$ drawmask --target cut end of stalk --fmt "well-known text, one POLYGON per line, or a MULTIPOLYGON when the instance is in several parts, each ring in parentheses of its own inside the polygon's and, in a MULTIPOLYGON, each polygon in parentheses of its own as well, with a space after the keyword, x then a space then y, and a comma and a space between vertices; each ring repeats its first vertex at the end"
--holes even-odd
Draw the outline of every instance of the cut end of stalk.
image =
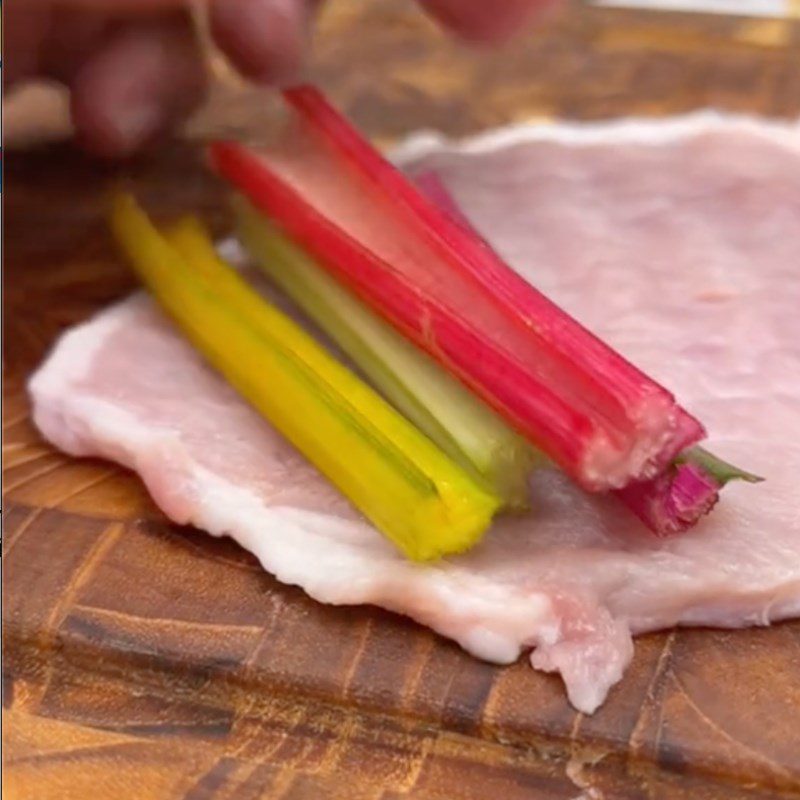
POLYGON ((514 435, 504 438, 493 450, 489 461, 479 473, 504 501, 504 510, 515 513, 521 513, 531 510, 531 475, 541 464, 543 460, 539 453, 524 440, 514 435))
POLYGON ((440 484, 436 500, 409 511, 408 515, 411 522, 406 535, 396 534, 395 541, 407 557, 418 562, 432 562, 449 555, 457 555, 468 551, 480 542, 499 506, 497 498, 484 493, 482 500, 472 497, 466 503, 463 490, 456 487, 449 488, 440 484))
POLYGON ((673 463, 652 480, 630 485, 616 493, 620 498, 657 536, 669 536, 688 530, 713 509, 720 497, 720 490, 732 480, 741 480, 755 484, 763 479, 726 462, 700 447, 693 447, 680 454, 673 463))
POLYGON ((617 495, 638 518, 657 536, 666 537, 686 531, 712 510, 719 498, 719 486, 710 476, 692 465, 676 465, 668 468, 652 480, 630 485, 618 491, 617 495))

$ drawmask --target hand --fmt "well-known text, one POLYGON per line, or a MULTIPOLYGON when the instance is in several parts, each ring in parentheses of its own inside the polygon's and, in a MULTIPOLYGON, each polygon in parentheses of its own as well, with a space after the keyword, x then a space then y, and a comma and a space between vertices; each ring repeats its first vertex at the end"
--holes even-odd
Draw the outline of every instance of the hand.
MULTIPOLYGON (((92 151, 114 157, 129 154, 163 131, 185 118, 204 97, 207 78, 203 59, 186 10, 186 0, 15 0, 4 8, 6 55, 3 67, 9 84, 25 78, 44 77, 62 82, 70 88, 72 116, 78 138, 92 151)), ((203 0, 208 3, 213 36, 218 45, 245 76, 260 82, 274 84, 290 80, 300 67, 313 13, 322 0, 203 0)), ((550 4, 549 0, 418 0, 440 22, 462 37, 475 41, 496 41, 511 33, 529 13, 550 4)))

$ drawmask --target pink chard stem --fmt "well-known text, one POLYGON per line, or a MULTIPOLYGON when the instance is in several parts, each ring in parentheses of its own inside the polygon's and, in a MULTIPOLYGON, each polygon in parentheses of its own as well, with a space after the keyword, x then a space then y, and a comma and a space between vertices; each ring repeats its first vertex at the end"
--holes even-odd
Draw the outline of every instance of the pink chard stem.
MULTIPOLYGON (((720 491, 730 480, 742 480, 752 483, 761 482, 762 478, 726 462, 697 445, 686 450, 676 457, 671 464, 658 475, 650 480, 631 484, 613 493, 623 503, 656 535, 663 537, 687 531, 712 510, 718 501, 720 491)), ((465 228, 480 236, 436 172, 428 169, 414 177, 417 187, 454 220, 465 228)))

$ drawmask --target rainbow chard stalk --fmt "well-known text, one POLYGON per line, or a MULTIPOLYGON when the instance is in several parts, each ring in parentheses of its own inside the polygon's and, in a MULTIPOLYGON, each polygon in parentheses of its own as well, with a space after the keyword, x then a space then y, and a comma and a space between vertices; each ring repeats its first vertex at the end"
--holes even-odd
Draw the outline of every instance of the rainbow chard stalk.
MULTIPOLYGON (((751 483, 761 482, 762 478, 732 465, 699 446, 695 446, 679 454, 667 468, 650 480, 632 483, 614 493, 629 509, 657 535, 666 536, 688 530, 713 509, 719 499, 719 491, 731 480, 741 480, 751 483)), ((435 171, 425 171, 415 177, 415 183, 426 195, 461 225, 479 235, 463 211, 435 171)))
POLYGON ((313 88, 303 87, 284 92, 291 113, 283 135, 259 153, 229 141, 212 145, 210 153, 213 166, 291 239, 382 317, 449 371, 582 486, 595 492, 616 489, 657 476, 684 450, 705 436, 702 425, 677 404, 672 395, 614 352, 517 275, 473 232, 437 207, 363 139, 313 88))

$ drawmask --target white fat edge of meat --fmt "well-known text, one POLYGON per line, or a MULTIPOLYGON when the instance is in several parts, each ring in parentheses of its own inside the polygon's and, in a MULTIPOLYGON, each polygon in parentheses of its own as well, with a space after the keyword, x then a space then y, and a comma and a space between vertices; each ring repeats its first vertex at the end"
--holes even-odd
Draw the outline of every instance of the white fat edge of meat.
POLYGON ((724 113, 708 109, 670 118, 614 118, 600 121, 580 122, 553 120, 515 123, 463 138, 451 138, 435 131, 421 131, 410 135, 393 148, 389 155, 396 165, 403 167, 410 165, 422 158, 441 152, 452 154, 483 154, 520 144, 544 142, 581 146, 610 143, 617 144, 635 143, 648 144, 663 144, 710 132, 744 132, 755 135, 794 150, 800 150, 800 117, 793 121, 724 113))

